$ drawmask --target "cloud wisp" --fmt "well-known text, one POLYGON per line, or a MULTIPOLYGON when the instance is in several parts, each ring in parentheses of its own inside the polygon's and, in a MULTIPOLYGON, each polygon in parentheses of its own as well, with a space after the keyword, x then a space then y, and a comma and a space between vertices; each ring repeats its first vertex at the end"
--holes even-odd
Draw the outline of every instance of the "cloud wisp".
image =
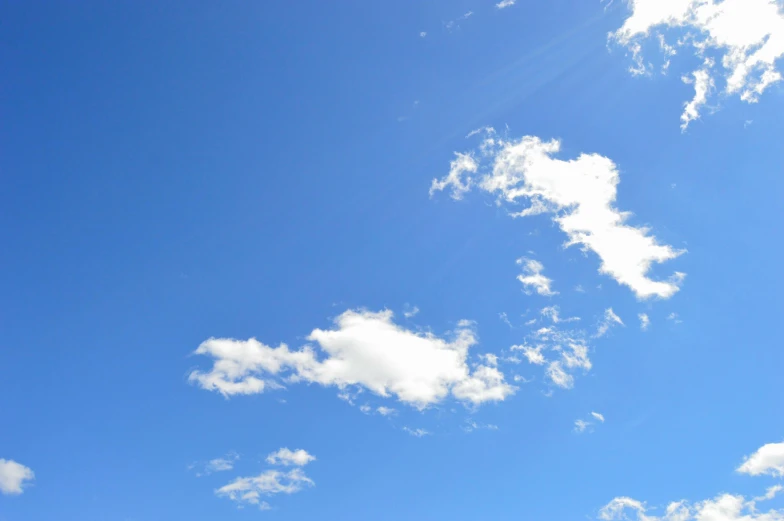
POLYGON ((28 467, 12 460, 0 459, 0 492, 4 495, 19 495, 23 493, 25 489, 35 477, 34 472, 28 467))

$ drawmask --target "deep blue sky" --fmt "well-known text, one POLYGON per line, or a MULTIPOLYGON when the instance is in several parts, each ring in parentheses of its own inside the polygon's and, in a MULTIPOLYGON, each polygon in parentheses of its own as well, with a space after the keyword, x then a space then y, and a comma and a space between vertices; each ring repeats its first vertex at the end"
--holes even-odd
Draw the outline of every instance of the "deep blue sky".
POLYGON ((666 76, 632 77, 624 50, 608 44, 607 33, 621 27, 627 8, 572 0, 524 1, 501 11, 487 0, 394 2, 5 2, 0 3, 0 454, 34 469, 35 481, 19 496, 0 496, 0 521, 126 521, 243 519, 440 520, 589 519, 614 496, 627 495, 658 505, 681 498, 702 499, 723 491, 757 496, 767 483, 734 473, 743 456, 784 436, 781 273, 784 181, 784 89, 774 86, 753 106, 728 96, 684 134, 677 126, 683 103, 694 90, 678 79, 692 64, 685 58, 666 76), (504 401, 471 408, 451 400, 421 413, 391 398, 370 400, 399 410, 392 419, 366 414, 337 397, 337 389, 313 384, 228 399, 188 383, 189 372, 210 362, 190 354, 208 337, 231 337, 299 347, 313 328, 326 328, 345 309, 393 310, 399 323, 444 334, 462 319, 475 320, 480 352, 502 353, 525 336, 524 322, 552 303, 592 332, 605 308, 612 307, 626 324, 592 343, 593 369, 569 391, 548 388, 538 368, 504 366, 504 373, 535 378, 504 401), (638 301, 630 290, 598 272, 596 255, 571 247, 546 215, 512 220, 490 195, 476 192, 455 203, 445 194, 427 195, 433 178, 446 175, 454 152, 471 148, 463 136, 481 125, 562 141, 566 160, 585 152, 611 157, 621 171, 617 207, 634 213, 630 223, 649 226, 660 241, 689 252, 653 270, 663 278, 675 270, 688 273, 679 293, 667 300, 638 301), (240 509, 212 492, 235 477, 259 474, 265 455, 281 447, 304 448, 318 458, 306 468, 316 485, 293 495, 268 498, 275 510, 240 509), (522 293, 515 259, 535 253, 562 292, 556 299, 522 293), (197 477, 187 466, 222 456, 232 449, 242 455, 233 472, 197 477), (595 410, 608 418, 591 433, 575 434, 572 424, 595 410), (636 317, 643 311, 651 317, 651 330, 641 332, 636 317), (499 427, 465 433, 468 420, 499 427), (403 428, 425 428, 433 434, 416 439, 403 428), (474 11, 450 31, 444 23, 474 11), (406 304, 422 311, 406 323, 406 304), (517 328, 511 329, 498 318, 504 311, 517 328))

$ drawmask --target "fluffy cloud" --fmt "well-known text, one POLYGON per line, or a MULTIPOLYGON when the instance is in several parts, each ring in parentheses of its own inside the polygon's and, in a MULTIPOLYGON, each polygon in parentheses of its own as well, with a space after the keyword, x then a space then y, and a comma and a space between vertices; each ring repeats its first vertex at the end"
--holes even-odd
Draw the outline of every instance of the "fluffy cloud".
POLYGON ((266 462, 273 465, 294 466, 303 466, 315 460, 316 458, 303 449, 300 449, 293 451, 287 448, 282 448, 277 451, 267 456, 266 462))
POLYGON ((502 9, 513 6, 516 2, 516 0, 502 0, 496 4, 496 8, 501 9, 502 9))
POLYGON ((22 494, 29 481, 34 479, 34 472, 29 468, 12 460, 0 459, 0 493, 7 495, 15 495, 22 494))
POLYGON ((771 443, 763 446, 750 456, 746 457, 744 462, 736 471, 754 476, 761 475, 766 475, 784 477, 784 442, 779 443, 771 443))
POLYGON ((216 361, 209 372, 194 370, 188 379, 204 389, 220 392, 225 396, 260 393, 267 388, 281 387, 284 382, 308 382, 345 389, 352 386, 370 391, 382 397, 394 396, 402 402, 421 409, 451 397, 475 405, 490 401, 501 401, 515 392, 515 388, 505 382, 504 376, 497 368, 479 364, 471 369, 467 361, 469 349, 478 342, 469 322, 461 322, 450 341, 432 334, 412 331, 394 323, 392 311, 373 312, 348 310, 335 319, 335 330, 314 329, 306 339, 313 343, 292 351, 284 344, 272 348, 254 339, 244 340, 211 338, 200 345, 194 353, 211 357, 216 361))
POLYGON ((605 422, 605 418, 603 414, 595 412, 591 412, 591 416, 595 419, 603 423, 605 422))
POLYGON ((306 487, 313 486, 314 482, 303 473, 302 469, 296 468, 289 471, 267 470, 254 477, 240 477, 215 491, 216 495, 227 498, 236 502, 241 506, 246 504, 258 506, 265 511, 270 508, 268 503, 261 500, 262 495, 269 497, 278 494, 292 494, 300 491, 306 487))
POLYGON ((542 274, 544 267, 542 263, 535 260, 524 258, 519 258, 516 263, 521 267, 523 273, 516 278, 522 283, 525 289, 526 293, 530 294, 534 291, 538 294, 544 296, 554 296, 559 292, 551 290, 552 280, 542 274))
POLYGON ((559 140, 544 141, 535 136, 526 136, 518 140, 501 138, 491 129, 483 129, 484 138, 477 151, 459 154, 446 177, 432 181, 431 192, 448 190, 453 198, 461 198, 473 186, 497 196, 499 204, 529 204, 526 208, 511 214, 516 217, 548 213, 553 215, 553 220, 569 238, 565 246, 579 245, 596 253, 601 262, 599 271, 631 289, 641 299, 653 297, 667 298, 677 292, 684 275, 677 272, 667 280, 653 280, 648 275, 652 265, 673 259, 684 252, 658 243, 648 228, 631 226, 625 222, 630 214, 615 208, 619 175, 616 165, 608 158, 595 154, 581 154, 577 159, 563 160, 554 157, 560 150, 561 145, 559 140))
MULTIPOLYGON (((765 495, 748 499, 743 496, 724 493, 710 499, 693 503, 683 500, 670 503, 661 516, 649 514, 645 503, 629 497, 616 497, 601 509, 598 516, 602 521, 784 521, 784 509, 763 511, 758 508, 758 503, 773 499, 784 487, 778 485, 767 488, 765 495)), ((774 476, 784 476, 784 442, 765 445, 752 455, 736 470, 740 472, 755 475, 768 474, 774 476)))
POLYGON ((645 503, 626 497, 619 497, 614 499, 600 510, 598 517, 604 521, 627 521, 632 520, 643 521, 784 521, 784 510, 760 511, 755 507, 760 498, 747 500, 741 495, 721 494, 712 499, 701 501, 693 504, 686 501, 679 501, 670 503, 662 516, 650 515, 645 503))
POLYGON ((655 35, 665 56, 665 70, 669 63, 669 58, 685 47, 703 60, 703 66, 688 77, 695 86, 695 98, 687 104, 681 117, 682 129, 686 129, 689 123, 699 117, 699 112, 715 87, 715 78, 723 76, 725 95, 737 95, 746 102, 756 102, 766 89, 783 79, 775 64, 784 54, 784 14, 776 0, 628 0, 630 13, 621 27, 609 37, 630 50, 634 64, 630 70, 636 74, 648 74, 651 66, 645 63, 642 54, 642 45, 647 38, 655 35), (662 32, 676 33, 670 43, 662 32), (717 70, 716 62, 721 64, 721 70, 717 70))

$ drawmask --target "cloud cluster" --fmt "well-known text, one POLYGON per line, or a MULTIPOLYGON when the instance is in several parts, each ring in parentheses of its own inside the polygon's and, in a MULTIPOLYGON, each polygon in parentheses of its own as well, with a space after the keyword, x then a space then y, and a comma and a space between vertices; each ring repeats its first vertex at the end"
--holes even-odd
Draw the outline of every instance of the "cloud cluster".
POLYGON ((269 455, 266 461, 274 465, 293 466, 297 467, 287 471, 275 469, 268 469, 256 476, 246 477, 240 477, 214 491, 218 497, 225 497, 235 502, 240 506, 249 505, 254 505, 263 510, 270 510, 270 506, 267 502, 262 500, 262 496, 270 497, 279 494, 291 494, 301 491, 304 487, 314 486, 314 482, 307 476, 301 468, 316 458, 301 449, 294 451, 283 448, 278 451, 269 455))
POLYGON ((485 136, 476 151, 458 154, 446 177, 432 181, 430 193, 447 190, 457 200, 474 187, 497 196, 499 204, 516 205, 526 202, 528 206, 512 214, 515 218, 550 213, 554 221, 569 238, 565 246, 577 245, 594 252, 601 261, 600 272, 627 286, 641 299, 653 297, 668 298, 678 291, 685 274, 676 272, 667 280, 654 280, 648 276, 652 265, 674 259, 684 252, 659 243, 648 228, 632 226, 626 223, 630 214, 614 207, 620 178, 616 165, 608 158, 595 154, 581 154, 577 159, 563 160, 554 157, 560 150, 561 145, 559 140, 544 141, 534 135, 516 139, 500 138, 491 127, 480 131, 485 136))
MULTIPOLYGON (((544 367, 545 379, 556 386, 565 389, 574 388, 575 374, 581 371, 585 374, 593 368, 589 355, 590 347, 588 343, 588 336, 584 330, 567 328, 563 325, 580 321, 580 317, 561 318, 558 306, 547 306, 540 311, 541 316, 549 321, 548 325, 542 325, 539 319, 533 319, 525 324, 529 326, 541 326, 529 333, 522 344, 510 346, 511 351, 519 353, 531 364, 544 367)), ((615 325, 623 325, 622 320, 609 308, 604 311, 602 320, 598 324, 597 331, 591 338, 601 338, 615 325)), ((600 419, 596 415, 593 419, 600 419)))
POLYGON ((254 339, 244 340, 211 338, 200 345, 194 353, 214 358, 214 364, 208 372, 194 370, 188 380, 205 389, 219 392, 226 396, 262 393, 265 389, 282 387, 284 383, 306 382, 337 387, 342 390, 351 387, 366 389, 382 397, 393 396, 403 403, 422 409, 451 397, 473 405, 502 400, 514 393, 515 388, 507 383, 498 368, 485 365, 468 366, 469 349, 478 342, 470 323, 462 321, 450 340, 432 334, 412 331, 394 323, 392 312, 387 310, 379 312, 348 310, 335 319, 335 328, 330 330, 314 329, 306 339, 311 343, 298 350, 290 350, 284 343, 277 347, 270 347, 254 339))
MULTIPOLYGON (((763 495, 749 499, 743 496, 724 493, 710 499, 693 503, 683 500, 670 503, 661 516, 649 514, 647 505, 643 502, 629 497, 616 497, 601 509, 598 516, 602 521, 784 521, 784 509, 764 511, 758 508, 758 503, 771 500, 784 489, 780 484, 768 488, 763 495)), ((765 445, 746 459, 736 471, 752 475, 784 476, 784 442, 765 445)))
POLYGON ((684 78, 685 82, 693 84, 695 89, 694 99, 686 103, 681 119, 683 131, 696 119, 714 91, 717 77, 724 77, 723 94, 737 95, 745 102, 756 102, 764 91, 783 78, 777 67, 777 61, 784 56, 784 15, 777 0, 628 0, 630 14, 619 29, 610 35, 611 39, 628 48, 635 64, 630 69, 633 74, 649 74, 652 65, 645 63, 642 53, 642 45, 646 39, 655 35, 666 58, 665 70, 669 64, 670 57, 686 47, 702 60, 702 66, 684 78), (669 42, 664 33, 676 33, 669 42))

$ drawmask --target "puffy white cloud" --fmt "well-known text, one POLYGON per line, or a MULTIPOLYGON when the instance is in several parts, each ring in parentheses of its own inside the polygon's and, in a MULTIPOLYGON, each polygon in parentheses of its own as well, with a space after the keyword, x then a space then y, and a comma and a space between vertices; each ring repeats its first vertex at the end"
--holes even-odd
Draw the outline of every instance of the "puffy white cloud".
POLYGON ((273 465, 294 466, 304 466, 316 459, 315 457, 303 449, 300 449, 293 451, 287 448, 282 448, 268 455, 266 462, 273 465))
POLYGON ((272 348, 255 339, 243 340, 211 338, 201 344, 194 353, 211 357, 216 361, 209 372, 194 370, 188 379, 205 389, 219 392, 226 395, 261 393, 268 387, 281 387, 283 382, 307 382, 337 387, 344 392, 350 387, 364 388, 382 397, 394 396, 400 401, 421 409, 451 397, 475 405, 490 401, 500 401, 514 393, 515 388, 504 381, 504 376, 497 368, 480 365, 470 369, 467 361, 469 350, 477 341, 470 322, 461 322, 450 341, 430 333, 416 332, 394 324, 392 311, 377 312, 348 310, 335 319, 335 330, 314 329, 306 340, 314 343, 292 351, 284 344, 272 348))
POLYGON ((646 331, 649 329, 650 323, 650 319, 648 315, 644 313, 639 313, 638 317, 640 321, 640 327, 642 331, 646 331))
POLYGON ((605 310, 604 318, 599 325, 596 335, 597 338, 601 337, 607 334, 611 328, 615 325, 624 325, 623 321, 614 312, 611 307, 605 310))
POLYGON ((724 95, 737 95, 746 102, 756 102, 769 86, 782 80, 782 76, 777 67, 777 62, 784 54, 784 13, 776 0, 628 0, 630 13, 620 29, 610 35, 611 39, 628 48, 634 62, 632 73, 647 73, 649 69, 642 57, 642 42, 655 34, 665 55, 665 69, 677 49, 690 46, 695 55, 705 60, 702 68, 692 74, 696 92, 695 99, 687 104, 681 119, 683 128, 699 116, 699 110, 713 89, 716 76, 724 75, 724 95), (669 44, 661 31, 674 32, 675 41, 669 44), (716 71, 715 62, 721 63, 722 71, 716 71))
POLYGON ((23 493, 24 489, 34 478, 34 472, 29 468, 12 460, 0 459, 0 493, 7 495, 18 495, 23 493))
POLYGON ((542 263, 533 259, 521 258, 517 260, 517 264, 521 266, 523 273, 516 278, 522 283, 527 293, 531 294, 532 290, 543 296, 553 296, 559 292, 551 290, 552 280, 542 274, 544 267, 542 263))
POLYGON ((395 409, 383 406, 378 406, 380 407, 377 407, 376 411, 379 415, 386 416, 390 416, 395 414, 396 410, 395 409))
POLYGON ((525 345, 516 345, 511 348, 513 350, 518 350, 522 351, 529 363, 536 365, 543 365, 547 361, 541 351, 546 347, 544 345, 540 345, 536 347, 525 345))
MULTIPOLYGON (((684 252, 658 243, 648 228, 632 226, 626 223, 630 214, 614 207, 620 178, 617 167, 609 158, 596 154, 582 154, 575 159, 563 160, 554 157, 560 150, 561 144, 559 140, 544 141, 534 136, 508 140, 500 137, 491 129, 484 129, 485 136, 477 152, 459 154, 446 177, 432 181, 431 194, 440 190, 450 190, 453 197, 461 197, 473 186, 497 196, 499 204, 528 203, 528 207, 511 215, 522 216, 544 213, 553 214, 553 220, 568 237, 566 246, 579 245, 596 253, 601 262, 599 271, 631 289, 641 299, 652 297, 668 298, 677 292, 685 274, 677 272, 667 280, 653 280, 648 275, 652 265, 673 259, 684 252)), ((540 273, 533 264, 531 275, 540 273)))
MULTIPOLYGON (((693 503, 683 500, 670 503, 661 516, 649 514, 646 503, 628 497, 616 497, 599 511, 598 517, 604 521, 777 521, 784 521, 784 509, 763 511, 758 508, 758 503, 773 499, 784 487, 776 485, 767 489, 764 495, 748 499, 743 496, 724 493, 710 499, 693 503)), ((765 445, 746 459, 736 471, 753 475, 767 474, 774 476, 784 476, 784 442, 765 445)))
POLYGON ((591 412, 591 416, 602 423, 606 422, 605 421, 605 418, 603 414, 595 412, 591 412))
POLYGON ((738 472, 756 476, 759 475, 766 475, 784 477, 784 442, 779 443, 770 443, 763 446, 750 456, 746 457, 743 464, 737 470, 738 472))
POLYGON ((502 0, 496 4, 496 8, 501 9, 502 9, 513 6, 516 2, 516 0, 502 0))
POLYGON ((268 510, 271 506, 266 502, 261 500, 262 496, 273 496, 277 494, 292 494, 300 491, 306 487, 314 486, 314 482, 298 467, 289 471, 267 470, 256 476, 248 477, 239 477, 215 491, 216 495, 227 498, 236 502, 241 506, 246 504, 259 506, 262 510, 268 510))

